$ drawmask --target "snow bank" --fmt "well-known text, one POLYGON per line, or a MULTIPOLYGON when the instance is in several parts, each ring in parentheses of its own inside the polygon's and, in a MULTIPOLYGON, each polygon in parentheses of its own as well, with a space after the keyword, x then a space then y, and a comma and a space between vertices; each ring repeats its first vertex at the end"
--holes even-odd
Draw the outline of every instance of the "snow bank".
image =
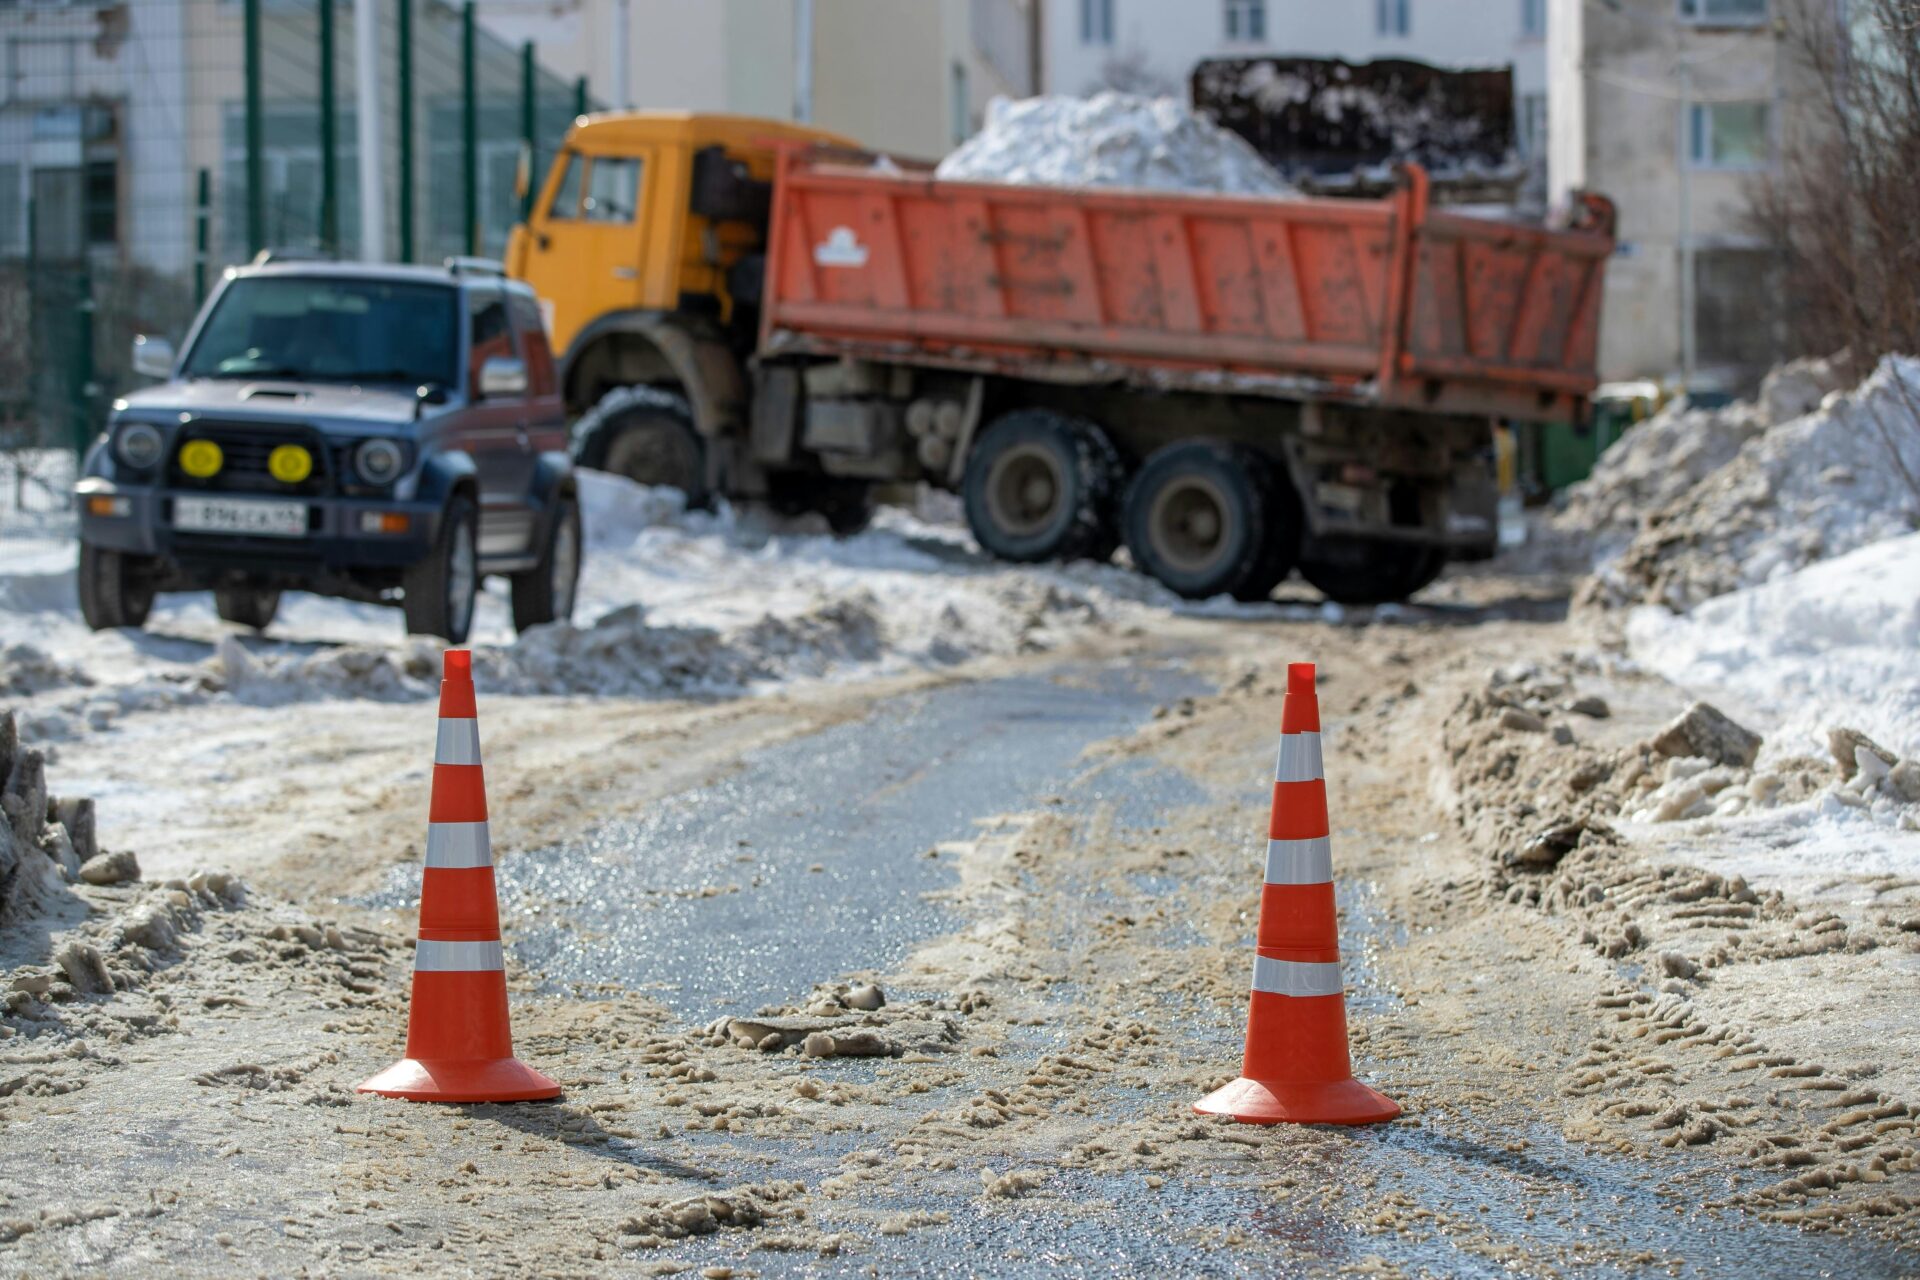
POLYGON ((1776 726, 1768 735, 1768 752, 1827 753, 1827 730, 1839 726, 1857 729, 1901 757, 1920 758, 1920 532, 1882 541, 1767 583, 1708 600, 1683 618, 1650 606, 1634 611, 1626 629, 1635 660, 1689 690, 1739 705, 1776 726))
MULTIPOLYGON (((1766 430, 1702 480, 1650 514, 1617 560, 1602 566, 1581 594, 1583 602, 1610 607, 1654 602, 1682 612, 1729 591, 1787 576, 1802 567, 1920 527, 1920 358, 1889 356, 1854 392, 1829 394, 1816 410, 1766 430)), ((1657 470, 1658 456, 1648 461, 1647 471, 1657 470)), ((1643 447, 1659 451, 1658 438, 1643 447)))
POLYGON ((1291 196, 1295 191, 1244 140, 1195 113, 1179 100, 1105 92, 1090 98, 1047 96, 1016 100, 999 97, 990 102, 983 129, 943 160, 936 171, 939 178, 1024 184, 1190 190, 1262 196, 1291 196))

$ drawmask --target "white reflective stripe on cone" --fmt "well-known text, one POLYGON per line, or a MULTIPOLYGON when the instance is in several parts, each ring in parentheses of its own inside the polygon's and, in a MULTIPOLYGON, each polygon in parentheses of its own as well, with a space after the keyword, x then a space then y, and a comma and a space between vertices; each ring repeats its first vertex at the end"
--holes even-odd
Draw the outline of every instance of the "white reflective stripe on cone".
POLYGON ((1339 962, 1295 962, 1256 956, 1252 986, 1253 991, 1297 997, 1336 995, 1342 993, 1343 987, 1339 962))
POLYGON ((1302 782, 1320 780, 1324 777, 1320 735, 1317 731, 1282 734, 1277 761, 1275 780, 1279 782, 1302 782))
POLYGON ((469 972, 504 971, 504 957, 502 944, 499 940, 485 941, 436 941, 423 939, 417 942, 415 957, 416 972, 469 972))
POLYGON ((480 749, 476 718, 441 718, 438 723, 435 763, 454 765, 481 765, 480 749))
POLYGON ((429 823, 424 866, 429 868, 467 869, 491 866, 489 823, 482 821, 463 823, 429 823))
POLYGON ((1332 881, 1330 839, 1324 836, 1305 839, 1269 839, 1264 883, 1276 885, 1310 885, 1328 883, 1332 881))

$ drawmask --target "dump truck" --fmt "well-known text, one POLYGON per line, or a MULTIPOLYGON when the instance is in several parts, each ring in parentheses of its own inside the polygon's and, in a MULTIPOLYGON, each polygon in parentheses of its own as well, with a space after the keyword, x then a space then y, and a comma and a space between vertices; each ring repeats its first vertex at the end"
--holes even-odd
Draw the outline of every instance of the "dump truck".
POLYGON ((508 250, 508 271, 534 286, 559 351, 577 461, 708 500, 717 494, 822 514, 837 531, 861 527, 878 487, 921 482, 958 492, 979 546, 1008 561, 1107 559, 1124 543, 1135 565, 1184 597, 1266 598, 1294 569, 1327 597, 1348 603, 1401 599, 1432 580, 1448 558, 1490 556, 1498 539, 1492 433, 1497 422, 1577 420, 1593 387, 1602 273, 1612 247, 1612 207, 1600 196, 1582 196, 1562 227, 1524 225, 1433 210, 1424 171, 1409 165, 1387 198, 1335 201, 940 181, 930 167, 864 153, 846 140, 787 123, 691 113, 620 113, 577 120, 508 250))

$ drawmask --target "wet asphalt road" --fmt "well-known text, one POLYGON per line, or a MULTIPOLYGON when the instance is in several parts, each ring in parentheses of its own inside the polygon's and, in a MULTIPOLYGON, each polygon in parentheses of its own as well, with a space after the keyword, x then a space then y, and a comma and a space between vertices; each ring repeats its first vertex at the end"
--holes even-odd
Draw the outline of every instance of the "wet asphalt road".
MULTIPOLYGON (((1059 668, 1048 674, 952 685, 878 700, 864 718, 748 755, 735 775, 564 844, 505 858, 498 871, 516 959, 557 989, 610 982, 648 991, 691 1023, 802 997, 814 982, 890 965, 957 922, 924 895, 952 884, 947 863, 923 856, 940 842, 970 837, 978 823, 1047 802, 1127 828, 1160 824, 1170 810, 1208 799, 1208 784, 1133 758, 1089 766, 1084 748, 1139 726, 1158 705, 1203 688, 1176 664, 1059 668)), ((1150 1191, 1138 1175, 1053 1168, 1047 1194, 1073 1202, 1073 1211, 1026 1212, 980 1199, 975 1167, 862 1190, 863 1209, 949 1215, 946 1224, 875 1238, 858 1223, 820 1225, 866 1236, 857 1269, 890 1276, 1267 1276, 1389 1263, 1417 1275, 1501 1278, 1518 1274, 1891 1277, 1916 1273, 1912 1253, 1698 1208, 1734 1190, 1710 1158, 1677 1151, 1656 1162, 1602 1154, 1565 1139, 1555 1123, 1498 1106, 1357 1130, 1278 1130, 1255 1168, 1237 1146, 1150 1191), (1370 1234, 1321 1211, 1314 1198, 1279 1199, 1259 1183, 1278 1171, 1330 1182, 1370 1201, 1393 1189, 1446 1216, 1470 1217, 1516 1252, 1506 1261, 1457 1246, 1445 1226, 1370 1234), (1216 1247, 1229 1226, 1245 1237, 1232 1251, 1216 1247)), ((814 1185, 842 1171, 845 1156, 876 1141, 870 1132, 822 1133, 805 1145, 692 1130, 683 1137, 708 1167, 735 1178, 792 1178, 814 1185)), ((1399 998, 1377 980, 1371 960, 1404 940, 1360 885, 1341 884, 1342 943, 1351 1012, 1362 1018, 1391 1011, 1399 998)), ((1242 1048, 1238 1017, 1210 1006, 1168 1004, 1163 1021, 1209 1059, 1231 1065, 1242 1048)), ((1049 917, 1062 936, 1084 929, 1112 903, 1091 885, 1049 917)), ((740 1242, 724 1236, 680 1242, 674 1256, 693 1265, 738 1265, 740 1242)), ((1168 1100, 1097 1085, 1096 1112, 1121 1123, 1168 1100)), ((1038 1056, 1068 1047, 1073 1026, 1021 1027, 1008 1051, 1038 1056)), ((759 1276, 820 1275, 822 1258, 756 1251, 751 1266, 759 1276)), ((880 1064, 853 1059, 817 1064, 818 1078, 871 1082, 880 1064)), ((655 1165, 657 1143, 615 1141, 602 1149, 608 1158, 655 1165)), ((979 1087, 970 1080, 922 1095, 918 1107, 954 1106, 979 1087)), ((410 906, 418 871, 401 872, 382 905, 410 906)), ((1142 892, 1174 888, 1135 878, 1142 892)))

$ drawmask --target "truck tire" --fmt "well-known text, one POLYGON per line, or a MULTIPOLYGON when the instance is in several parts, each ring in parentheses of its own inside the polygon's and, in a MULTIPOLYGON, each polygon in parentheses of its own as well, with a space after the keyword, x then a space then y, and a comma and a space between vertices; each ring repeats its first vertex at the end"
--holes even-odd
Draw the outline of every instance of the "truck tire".
POLYGON ((223 620, 257 630, 263 630, 273 622, 282 595, 279 589, 238 586, 216 587, 213 593, 217 615, 223 620))
POLYGON ((403 572, 403 609, 408 633, 437 636, 455 645, 464 643, 470 631, 480 579, 477 549, 477 512, 473 499, 460 492, 449 500, 441 519, 438 535, 428 554, 403 572))
POLYGON ((875 509, 872 483, 863 480, 784 471, 770 476, 766 505, 779 516, 790 518, 812 513, 821 515, 834 535, 844 537, 859 533, 869 526, 875 509))
POLYGON ((534 626, 571 620, 582 557, 583 540, 580 508, 572 496, 561 497, 550 524, 538 564, 532 569, 510 577, 512 615, 516 633, 522 633, 534 626))
POLYGON ((148 618, 155 595, 153 580, 156 567, 152 559, 82 543, 77 582, 82 618, 95 631, 125 627, 140 628, 148 618))
POLYGON ((628 478, 642 485, 676 488, 684 492, 689 510, 709 507, 713 496, 707 484, 705 446, 694 425, 690 407, 683 398, 655 387, 639 386, 611 390, 574 425, 577 459, 581 464, 628 478))
POLYGON ((1444 550, 1414 543, 1356 538, 1340 540, 1300 559, 1301 575, 1327 598, 1339 603, 1359 605, 1403 601, 1436 579, 1448 560, 1444 550))
POLYGON ((987 428, 970 451, 962 483, 962 496, 969 527, 982 548, 1001 559, 1016 562, 1109 558, 1117 544, 1114 514, 1121 481, 1120 458, 1104 432, 1094 424, 1046 410, 1026 409, 1004 415, 987 428))
POLYGON ((1249 449, 1207 439, 1169 444, 1150 457, 1129 488, 1123 520, 1126 544, 1137 565, 1177 594, 1193 600, 1226 594, 1245 600, 1265 599, 1291 569, 1299 540, 1298 508, 1268 459, 1249 449))

